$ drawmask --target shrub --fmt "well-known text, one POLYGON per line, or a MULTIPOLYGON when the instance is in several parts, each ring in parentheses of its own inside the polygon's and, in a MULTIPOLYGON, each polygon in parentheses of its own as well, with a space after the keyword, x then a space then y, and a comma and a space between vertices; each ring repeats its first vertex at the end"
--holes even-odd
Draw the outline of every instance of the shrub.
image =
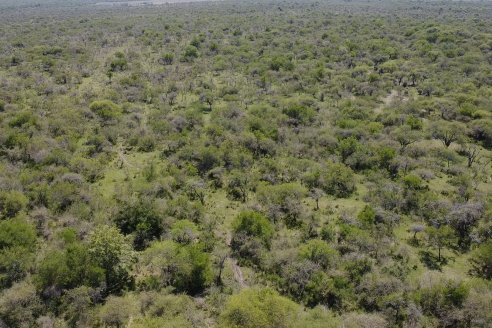
POLYGON ((352 170, 344 165, 340 163, 334 163, 328 165, 327 171, 321 176, 322 182, 322 189, 328 194, 332 195, 336 197, 345 198, 350 196, 354 192, 356 188, 355 177, 352 170))
POLYGON ((28 204, 28 199, 23 193, 16 191, 11 191, 7 192, 0 192, 0 212, 4 217, 9 218, 13 217, 21 211, 25 209, 28 204))
POLYGON ((488 240, 473 251, 471 256, 470 261, 472 265, 472 273, 476 274, 476 275, 486 279, 492 279, 492 240, 488 240))
POLYGON ((109 100, 102 100, 98 101, 95 101, 91 103, 89 107, 91 111, 95 113, 104 120, 109 120, 117 118, 121 113, 122 112, 120 107, 111 101, 109 100))
POLYGON ((296 327, 296 323, 299 313, 299 306, 288 299, 281 296, 273 290, 267 288, 265 289, 245 289, 238 294, 230 297, 222 314, 220 320, 220 327, 235 328, 255 328, 259 327, 268 328, 283 328, 296 327))

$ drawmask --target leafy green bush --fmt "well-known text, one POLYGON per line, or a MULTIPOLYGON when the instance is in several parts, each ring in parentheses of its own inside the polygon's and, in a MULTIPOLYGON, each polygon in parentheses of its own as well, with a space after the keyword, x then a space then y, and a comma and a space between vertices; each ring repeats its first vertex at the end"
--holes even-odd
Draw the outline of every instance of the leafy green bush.
POLYGON ((98 100, 100 101, 95 101, 91 103, 89 107, 91 111, 95 113, 104 120, 109 120, 114 119, 121 115, 121 108, 110 100, 98 100))
POLYGON ((321 176, 322 182, 322 188, 326 193, 334 196, 344 198, 348 197, 355 191, 356 187, 355 177, 352 170, 344 165, 340 163, 333 163, 328 165, 326 172, 321 176))
POLYGON ((230 297, 221 316, 220 327, 236 328, 255 328, 259 327, 270 328, 283 328, 296 327, 296 323, 299 315, 299 306, 288 299, 281 296, 276 292, 271 289, 245 289, 238 294, 230 297))
POLYGON ((7 218, 11 218, 15 216, 27 207, 29 201, 27 197, 23 193, 16 191, 5 191, 0 193, 0 212, 3 216, 7 218))
POLYGON ((486 279, 492 279, 492 240, 488 240, 488 241, 482 244, 476 249, 473 252, 470 258, 470 261, 472 265, 472 272, 478 276, 482 277, 486 279))

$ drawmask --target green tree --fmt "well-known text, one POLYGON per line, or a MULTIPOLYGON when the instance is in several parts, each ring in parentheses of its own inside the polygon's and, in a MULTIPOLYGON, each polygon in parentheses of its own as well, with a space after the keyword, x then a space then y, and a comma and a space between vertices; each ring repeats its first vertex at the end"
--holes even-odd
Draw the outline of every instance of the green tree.
POLYGON ((33 258, 33 254, 36 244, 36 233, 33 226, 21 218, 16 218, 0 221, 0 287, 9 287, 14 281, 19 281, 25 276, 32 264, 33 258))
POLYGON ((134 254, 130 245, 124 236, 114 227, 104 225, 99 227, 90 234, 89 239, 88 251, 92 261, 103 269, 105 274, 105 281, 107 285, 105 291, 107 294, 120 291, 125 288, 131 286, 133 282, 133 278, 130 274, 134 261, 134 254))
POLYGON ((325 173, 321 177, 322 188, 327 194, 332 195, 336 197, 345 198, 350 196, 354 192, 356 188, 355 177, 352 170, 343 164, 339 163, 329 163, 325 173))
POLYGON ((472 273, 477 275, 486 279, 492 279, 492 240, 489 240, 477 247, 472 253, 470 259, 472 266, 472 273))
POLYGON ((209 254, 204 252, 202 245, 198 243, 185 245, 182 245, 172 241, 154 242, 143 254, 140 263, 145 269, 145 274, 141 279, 141 285, 158 290, 163 287, 170 286, 174 287, 179 292, 185 292, 191 295, 194 295, 201 292, 212 283, 213 276, 210 264, 210 258, 209 254))
POLYGON ((110 121, 108 120, 114 119, 120 116, 122 112, 121 108, 116 104, 109 100, 98 100, 100 101, 95 101, 91 103, 89 107, 91 111, 92 111, 100 117, 105 121, 110 121))
POLYGON ((146 247, 151 240, 158 238, 163 233, 164 229, 163 219, 156 209, 153 203, 149 200, 144 199, 140 199, 136 201, 125 203, 115 217, 114 220, 116 224, 124 234, 134 234, 134 249, 141 250, 146 247))
POLYGON ((230 297, 222 314, 221 315, 219 327, 238 328, 255 328, 259 327, 270 328, 283 328, 296 327, 296 323, 299 315, 299 306, 288 299, 281 296, 276 292, 271 289, 245 289, 238 294, 230 297))
POLYGON ((334 265, 336 259, 338 255, 337 251, 333 249, 323 240, 314 239, 309 241, 300 247, 299 254, 301 258, 309 260, 314 263, 320 266, 321 268, 326 269, 334 265))
POLYGON ((428 227, 427 232, 428 244, 432 247, 437 248, 438 252, 438 261, 441 261, 441 250, 444 248, 449 248, 455 246, 457 241, 457 237, 454 231, 450 226, 446 225, 441 225, 438 227, 428 227))
POLYGON ((237 257, 243 261, 250 261, 254 264, 259 265, 266 250, 270 248, 272 238, 274 231, 272 223, 266 217, 259 213, 251 211, 243 211, 235 219, 233 223, 233 235, 231 241, 231 247, 236 257, 237 257))
POLYGON ((4 217, 9 218, 16 216, 19 212, 25 209, 28 204, 29 200, 23 193, 16 191, 5 191, 0 193, 0 212, 4 217))

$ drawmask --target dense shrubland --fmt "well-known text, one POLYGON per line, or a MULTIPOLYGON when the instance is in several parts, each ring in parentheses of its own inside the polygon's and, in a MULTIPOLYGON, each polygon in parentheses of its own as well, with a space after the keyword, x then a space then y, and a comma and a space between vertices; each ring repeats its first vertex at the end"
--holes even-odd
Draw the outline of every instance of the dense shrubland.
POLYGON ((20 12, 11 2, 2 6, 0 29, 0 324, 12 327, 488 327, 492 326, 492 32, 490 3, 378 2, 305 2, 173 4, 148 8, 97 7, 73 1, 60 6, 26 4, 20 12))

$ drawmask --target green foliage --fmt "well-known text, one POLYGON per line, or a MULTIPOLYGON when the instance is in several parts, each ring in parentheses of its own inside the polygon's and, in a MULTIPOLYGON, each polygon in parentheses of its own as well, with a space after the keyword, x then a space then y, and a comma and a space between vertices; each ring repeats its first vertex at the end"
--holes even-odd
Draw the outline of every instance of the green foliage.
POLYGON ((364 227, 371 227, 375 224, 376 214, 375 210, 369 205, 366 205, 363 210, 358 213, 357 219, 361 222, 364 227))
POLYGON ((96 264, 96 259, 92 258, 89 253, 86 245, 78 243, 72 243, 63 252, 59 251, 55 251, 48 253, 39 266, 36 281, 38 286, 42 291, 48 288, 63 289, 70 289, 82 286, 99 287, 103 285, 105 274, 104 270, 96 264))
POLYGON ((33 251, 35 246, 36 240, 36 232, 33 226, 23 219, 21 218, 16 218, 0 221, 0 250, 6 250, 10 248, 21 247, 28 251, 33 251))
POLYGON ((152 202, 144 199, 125 203, 114 218, 114 221, 123 234, 134 234, 134 247, 138 250, 144 249, 150 241, 159 237, 164 230, 164 225, 162 216, 160 215, 152 202))
POLYGON ((436 283, 432 286, 418 290, 415 294, 415 300, 422 308, 424 313, 430 315, 434 315, 439 317, 443 317, 453 310, 462 306, 469 293, 469 288, 465 283, 448 280, 449 281, 443 281, 436 283))
POLYGON ((330 195, 343 198, 348 197, 354 192, 356 188, 355 177, 352 170, 344 165, 340 163, 332 163, 329 164, 325 173, 321 176, 322 182, 322 187, 325 192, 330 195))
POLYGON ((174 287, 179 292, 185 292, 192 295, 202 292, 204 288, 210 285, 212 278, 212 274, 209 255, 204 252, 200 244, 191 244, 183 245, 170 241, 153 243, 149 248, 144 251, 142 265, 147 268, 148 273, 143 277, 141 277, 141 284, 147 288, 159 289, 163 287, 170 286, 174 287), (159 278, 157 285, 155 284, 156 278, 159 278))
POLYGON ((471 256, 470 261, 472 265, 472 272, 478 276, 482 277, 486 279, 492 279, 492 240, 488 240, 488 241, 482 244, 475 250, 473 252, 471 256))
POLYGON ((297 225, 303 210, 300 205, 301 200, 306 194, 306 189, 302 186, 296 183, 286 183, 286 184, 268 186, 268 185, 258 187, 257 195, 259 202, 264 205, 269 217, 275 220, 280 219, 284 219, 288 225, 297 225))
POLYGON ((170 232, 173 240, 178 243, 186 245, 190 244, 196 241, 198 237, 199 233, 197 226, 192 222, 188 220, 180 220, 173 224, 170 232))
POLYGON ((315 114, 314 110, 304 105, 296 103, 291 103, 287 107, 283 109, 283 113, 286 114, 295 125, 302 124, 308 124, 312 122, 314 118, 315 114))
POLYGON ((183 56, 183 60, 189 62, 193 61, 194 59, 199 57, 199 53, 197 47, 196 47, 192 45, 188 45, 184 50, 183 56))
POLYGON ((20 211, 24 210, 27 206, 29 201, 27 197, 23 193, 16 191, 5 191, 0 193, 0 211, 5 218, 11 218, 17 215, 20 211))
POLYGON ((276 292, 270 289, 246 289, 236 295, 231 296, 221 316, 220 327, 227 327, 248 328, 259 327, 284 328, 291 327, 295 327, 299 313, 299 307, 293 302, 288 299, 281 296, 276 292))
POLYGON ((88 251, 95 264, 104 270, 106 285, 106 293, 118 292, 123 289, 129 286, 133 283, 133 279, 130 274, 134 261, 134 254, 129 244, 125 238, 116 228, 108 226, 102 226, 92 232, 89 238, 88 251))
POLYGON ((124 57, 124 54, 120 52, 119 52, 115 54, 115 58, 111 61, 110 66, 110 71, 113 72, 117 72, 126 70, 128 66, 128 62, 127 61, 124 57))
POLYGON ((33 286, 27 282, 22 282, 13 285, 10 289, 2 291, 0 295, 0 317, 2 318, 2 322, 10 327, 23 327, 24 325, 34 326, 36 322, 36 319, 42 311, 42 302, 33 286))
POLYGON ((318 265, 324 269, 326 269, 333 266, 335 262, 337 256, 337 252, 328 245, 325 241, 315 239, 313 240, 309 240, 306 244, 302 245, 299 251, 299 255, 301 258, 309 260, 318 265))
POLYGON ((267 246, 270 245, 271 239, 273 235, 274 231, 273 227, 268 218, 259 213, 251 211, 247 211, 245 212, 241 212, 235 219, 233 226, 234 232, 238 234, 242 233, 246 235, 246 236, 258 238, 267 246))
POLYGON ((121 115, 121 108, 110 100, 98 100, 100 101, 95 101, 91 103, 89 107, 91 111, 95 113, 104 120, 106 121, 117 118, 121 115))
POLYGON ((24 111, 15 115, 13 119, 9 122, 9 126, 11 127, 15 127, 22 128, 36 125, 37 121, 37 120, 33 113, 28 111, 24 111))
POLYGON ((57 7, 63 0, 2 0, 0 8, 0 106, 0 326, 19 327, 249 327, 492 327, 492 292, 490 279, 492 118, 491 111, 491 6, 484 2, 420 2, 390 1, 236 2, 175 4, 164 9, 129 6, 120 11, 114 2, 111 10, 74 0, 57 7), (461 283, 446 284, 449 278, 467 282, 463 288, 461 283))
POLYGON ((165 65, 171 65, 173 63, 174 59, 174 54, 170 53, 164 53, 159 61, 165 65))
POLYGON ((438 260, 441 261, 441 249, 446 248, 450 248, 456 245, 457 241, 457 237, 455 231, 448 225, 442 225, 438 227, 428 227, 427 230, 428 242, 430 246, 438 249, 438 260))

